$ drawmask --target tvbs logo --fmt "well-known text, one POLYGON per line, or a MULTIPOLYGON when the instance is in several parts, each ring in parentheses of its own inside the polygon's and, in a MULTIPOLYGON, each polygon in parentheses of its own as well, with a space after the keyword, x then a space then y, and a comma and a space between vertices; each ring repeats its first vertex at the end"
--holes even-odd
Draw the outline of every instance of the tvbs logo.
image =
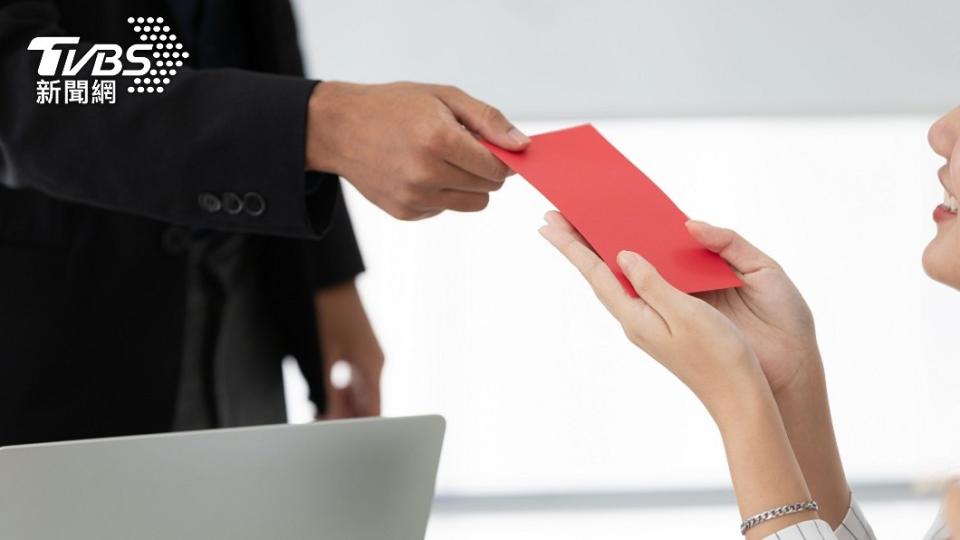
POLYGON ((131 17, 126 20, 138 34, 141 42, 124 48, 119 45, 107 43, 81 44, 80 37, 70 36, 35 37, 28 46, 28 50, 41 52, 38 68, 37 104, 61 104, 116 103, 117 81, 111 77, 130 78, 126 88, 128 93, 162 93, 189 56, 162 17, 131 17), (91 79, 77 78, 81 71, 91 79))
POLYGON ((28 50, 43 51, 38 69, 38 76, 47 77, 60 75, 67 76, 75 76, 93 59, 91 75, 95 77, 115 76, 121 74, 125 76, 146 75, 151 67, 149 55, 153 47, 147 44, 138 44, 130 46, 126 51, 125 58, 127 62, 138 65, 136 69, 124 69, 124 50, 117 44, 95 44, 77 61, 77 49, 67 48, 65 61, 61 63, 62 51, 58 46, 77 46, 80 41, 80 37, 36 37, 29 43, 28 50))

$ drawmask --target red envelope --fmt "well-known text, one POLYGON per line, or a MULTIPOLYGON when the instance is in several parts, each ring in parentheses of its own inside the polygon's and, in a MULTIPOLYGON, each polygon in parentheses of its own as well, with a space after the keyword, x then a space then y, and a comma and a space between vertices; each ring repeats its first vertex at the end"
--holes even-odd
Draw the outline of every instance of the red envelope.
POLYGON ((700 246, 685 229, 687 217, 647 176, 633 165, 590 124, 536 135, 525 151, 513 152, 485 143, 492 152, 547 197, 590 244, 632 295, 637 296, 615 260, 620 250, 631 250, 646 258, 674 287, 688 293, 736 287, 742 283, 727 264, 717 255, 700 246))

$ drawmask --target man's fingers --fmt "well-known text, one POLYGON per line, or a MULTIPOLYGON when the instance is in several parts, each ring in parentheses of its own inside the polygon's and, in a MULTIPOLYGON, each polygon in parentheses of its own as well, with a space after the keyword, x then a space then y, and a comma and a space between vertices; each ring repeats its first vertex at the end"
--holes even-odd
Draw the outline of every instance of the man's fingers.
POLYGON ((502 183, 506 177, 510 176, 512 172, 509 167, 482 145, 473 134, 459 126, 452 127, 452 132, 442 156, 447 163, 490 181, 502 183))
POLYGON ((671 326, 671 321, 682 306, 692 299, 670 285, 648 261, 632 251, 621 251, 618 255, 617 260, 618 264, 640 298, 656 311, 661 316, 668 326, 671 326))
POLYGON ((368 380, 368 376, 364 374, 356 378, 352 383, 351 388, 354 394, 353 398, 355 411, 358 416, 379 416, 381 411, 380 398, 379 382, 368 380))
POLYGON ((477 175, 449 163, 443 163, 436 174, 438 179, 435 183, 435 187, 440 190, 446 189, 458 191, 466 191, 480 193, 487 193, 498 190, 503 186, 503 181, 494 181, 477 175))
POLYGON ((732 230, 716 227, 701 221, 690 220, 686 224, 688 231, 704 247, 718 254, 737 271, 744 275, 766 268, 778 268, 779 266, 776 262, 732 230))
POLYGON ((354 416, 353 411, 352 397, 349 389, 339 389, 331 387, 327 388, 326 410, 323 416, 324 420, 332 420, 350 418, 354 416))
POLYGON ((451 110, 459 121, 469 129, 478 134, 488 141, 502 148, 510 150, 520 150, 524 148, 530 143, 530 139, 510 123, 498 109, 477 99, 454 87, 439 87, 436 94, 451 110))
POLYGON ((381 408, 379 390, 368 392, 367 398, 360 413, 363 416, 380 416, 381 412, 381 408))
POLYGON ((432 207, 440 209, 447 209, 462 212, 476 212, 485 209, 489 203, 489 195, 485 193, 451 190, 441 190, 431 198, 432 207))

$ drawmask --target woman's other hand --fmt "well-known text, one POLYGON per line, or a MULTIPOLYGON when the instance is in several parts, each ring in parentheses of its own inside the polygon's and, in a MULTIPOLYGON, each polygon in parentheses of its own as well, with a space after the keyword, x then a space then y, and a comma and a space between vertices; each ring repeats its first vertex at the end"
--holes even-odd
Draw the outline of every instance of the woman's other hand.
POLYGON ((743 333, 757 357, 773 393, 793 449, 813 496, 820 504, 820 514, 832 527, 838 527, 848 512, 850 501, 850 489, 846 479, 833 428, 822 363, 816 339, 813 316, 802 296, 779 264, 731 230, 714 227, 703 222, 691 221, 686 225, 692 236, 708 249, 720 255, 737 272, 743 283, 742 287, 701 293, 697 295, 728 317, 743 333))
POLYGON ((705 292, 696 295, 724 314, 742 331, 759 361, 772 391, 776 395, 793 384, 812 377, 822 371, 815 333, 813 316, 802 296, 778 263, 731 230, 720 228, 698 221, 688 221, 687 227, 691 235, 706 248, 722 257, 736 272, 743 282, 742 287, 705 292))

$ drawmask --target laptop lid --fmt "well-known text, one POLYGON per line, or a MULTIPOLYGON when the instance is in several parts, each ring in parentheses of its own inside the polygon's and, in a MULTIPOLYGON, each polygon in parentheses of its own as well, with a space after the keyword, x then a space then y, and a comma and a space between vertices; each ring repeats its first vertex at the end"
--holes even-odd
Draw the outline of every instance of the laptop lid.
POLYGON ((187 540, 267 540, 321 539, 328 540, 423 540, 431 505, 445 424, 441 416, 425 416, 388 419, 367 419, 201 431, 6 447, 0 450, 0 537, 24 540, 187 540))

